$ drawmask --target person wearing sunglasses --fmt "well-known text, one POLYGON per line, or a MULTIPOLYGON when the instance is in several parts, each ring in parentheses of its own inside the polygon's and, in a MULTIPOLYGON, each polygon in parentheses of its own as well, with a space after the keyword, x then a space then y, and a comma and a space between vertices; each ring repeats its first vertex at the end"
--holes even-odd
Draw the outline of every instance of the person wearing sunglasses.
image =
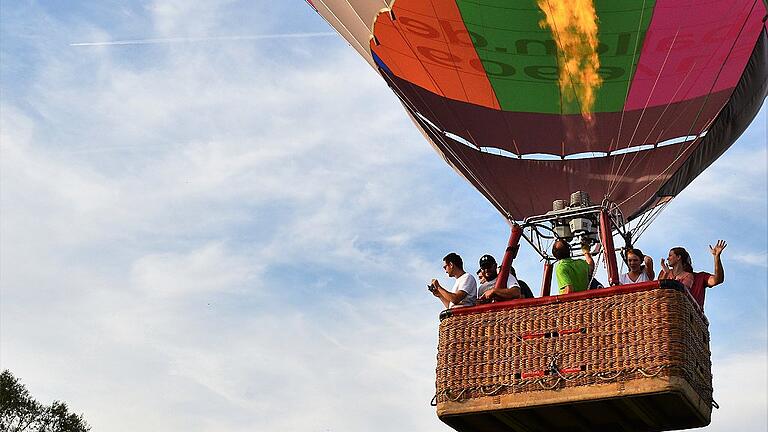
POLYGON ((443 268, 448 276, 456 279, 452 290, 449 291, 442 287, 437 279, 433 279, 428 287, 434 296, 439 298, 443 305, 447 308, 470 306, 475 304, 477 297, 477 283, 475 279, 471 274, 464 271, 462 258, 458 254, 451 252, 443 258, 443 268))

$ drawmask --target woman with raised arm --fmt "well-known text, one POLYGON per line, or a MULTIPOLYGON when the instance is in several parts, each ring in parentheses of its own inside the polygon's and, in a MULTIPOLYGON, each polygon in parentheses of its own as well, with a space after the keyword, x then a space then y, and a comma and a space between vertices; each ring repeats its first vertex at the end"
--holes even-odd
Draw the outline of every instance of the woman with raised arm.
POLYGON ((720 284, 724 281, 724 271, 721 259, 721 254, 727 245, 724 240, 718 240, 714 247, 710 245, 710 251, 714 259, 714 275, 707 272, 699 272, 694 275, 694 283, 690 290, 692 295, 699 305, 703 308, 705 299, 706 288, 710 288, 720 284))
POLYGON ((649 256, 645 256, 640 249, 631 248, 626 251, 625 257, 625 261, 630 271, 619 276, 619 280, 621 285, 650 281, 654 280, 655 272, 653 268, 653 259, 649 256))
POLYGON ((663 257, 660 261, 662 269, 659 275, 659 280, 666 279, 673 279, 682 283, 686 288, 690 290, 694 281, 694 277, 691 258, 689 253, 683 247, 674 247, 669 252, 666 263, 663 257))

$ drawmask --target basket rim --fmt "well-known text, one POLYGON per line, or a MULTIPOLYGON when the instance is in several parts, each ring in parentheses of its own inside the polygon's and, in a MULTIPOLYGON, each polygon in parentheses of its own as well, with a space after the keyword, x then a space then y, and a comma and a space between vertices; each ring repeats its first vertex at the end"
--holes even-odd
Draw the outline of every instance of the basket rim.
POLYGON ((465 307, 460 307, 443 310, 439 315, 439 320, 442 321, 453 316, 467 315, 513 309, 535 307, 552 304, 624 295, 625 294, 665 289, 683 292, 704 320, 708 323, 703 310, 683 284, 678 281, 669 279, 658 280, 617 286, 574 293, 534 298, 509 300, 487 304, 465 307))

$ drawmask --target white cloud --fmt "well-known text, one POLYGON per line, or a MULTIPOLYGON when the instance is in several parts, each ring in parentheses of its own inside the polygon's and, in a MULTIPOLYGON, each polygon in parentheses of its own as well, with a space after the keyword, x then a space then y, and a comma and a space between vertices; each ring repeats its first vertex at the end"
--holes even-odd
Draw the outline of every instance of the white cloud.
POLYGON ((147 7, 152 16, 157 34, 163 36, 175 36, 207 34, 220 28, 221 15, 226 5, 236 3, 232 0, 211 0, 200 2, 189 2, 181 0, 154 0, 147 7))
MULTIPOLYGON (((699 202, 714 203, 732 203, 736 202, 743 206, 758 207, 766 202, 766 188, 755 180, 765 179, 768 168, 765 163, 768 159, 768 151, 763 147, 750 148, 737 146, 730 151, 729 158, 719 161, 711 168, 712 172, 695 180, 694 186, 696 193, 691 193, 689 198, 692 205, 699 202)), ((760 122, 759 116, 755 121, 760 122)))
MULTIPOLYGON (((103 47, 62 47, 51 42, 84 35, 96 40, 136 34, 87 23, 77 26, 47 18, 40 41, 31 42, 35 72, 2 104, 1 115, 0 204, 1 360, 43 399, 64 399, 100 430, 262 430, 266 431, 351 430, 446 430, 428 405, 433 390, 437 302, 425 292, 422 280, 440 270, 437 262, 447 249, 460 248, 469 262, 492 247, 503 251, 505 228, 493 210, 434 156, 379 78, 344 45, 298 40, 271 45, 172 45, 132 51, 103 47), (451 196, 460 196, 466 212, 455 212, 451 196)), ((136 26, 155 29, 149 38, 224 34, 233 10, 227 1, 199 2, 155 1, 146 6, 151 15, 136 26)), ((521 258, 518 269, 534 287, 539 270, 535 257, 521 258)), ((726 196, 744 185, 736 179, 716 196, 726 196)), ((725 418, 730 416, 729 396, 719 397, 725 418)), ((734 258, 758 250, 733 246, 734 258)), ((766 175, 755 165, 753 176, 766 175)))
POLYGON ((152 296, 190 295, 201 292, 214 292, 229 289, 238 284, 246 284, 252 276, 258 270, 258 264, 241 256, 228 256, 222 245, 214 243, 206 245, 183 255, 176 253, 152 254, 142 256, 132 265, 132 284, 134 288, 145 292, 152 296))
POLYGON ((768 267, 768 253, 764 252, 745 253, 741 253, 733 255, 733 259, 737 261, 747 265, 765 268, 768 267))
POLYGON ((714 393, 713 397, 718 403, 720 408, 712 411, 712 424, 706 430, 715 432, 722 431, 737 431, 752 432, 765 431, 768 427, 766 386, 768 379, 766 372, 766 364, 768 364, 768 357, 765 351, 726 355, 713 358, 714 393))
MULTIPOLYGON (((419 288, 420 296, 406 295, 408 286, 418 286, 427 264, 410 242, 445 228, 446 204, 425 185, 429 173, 412 167, 432 157, 393 99, 379 97, 388 91, 360 61, 331 49, 322 63, 305 50, 304 63, 290 63, 238 45, 213 52, 201 47, 170 47, 150 65, 126 64, 117 52, 106 49, 51 51, 44 41, 32 85, 23 91, 25 105, 7 101, 2 109, 2 254, 2 361, 43 400, 64 399, 91 422, 96 430, 341 430, 383 428, 442 430, 427 402, 431 397, 437 304, 419 288), (306 265, 340 273, 327 280, 290 279, 301 286, 285 286, 276 267, 306 265), (281 292, 307 293, 308 299, 287 302, 281 292), (333 291, 340 281, 360 291, 333 291), (397 263, 406 263, 401 274, 389 275, 397 263), (395 245, 401 248, 382 255, 383 245, 395 245)), ((159 2, 153 5, 158 35, 214 30, 217 11, 159 2), (210 10, 210 23, 176 24, 210 10)), ((71 33, 104 34, 90 26, 71 33)))

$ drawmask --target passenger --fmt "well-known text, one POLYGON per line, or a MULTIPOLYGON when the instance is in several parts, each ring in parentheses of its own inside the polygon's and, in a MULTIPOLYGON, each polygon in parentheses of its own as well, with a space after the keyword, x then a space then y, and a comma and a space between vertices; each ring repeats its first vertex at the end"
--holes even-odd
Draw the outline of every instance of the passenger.
POLYGON ((485 277, 486 282, 479 287, 478 292, 478 302, 485 303, 496 300, 505 300, 521 298, 521 291, 519 283, 515 276, 511 272, 507 280, 506 287, 502 287, 498 289, 495 288, 498 275, 497 268, 497 264, 494 258, 490 255, 485 255, 480 258, 480 269, 485 277))
POLYGON ((653 267, 653 259, 649 256, 645 256, 640 249, 633 248, 628 248, 624 259, 628 267, 628 272, 619 276, 619 281, 621 285, 650 281, 654 281, 655 273, 653 267))
MULTIPOLYGON (((519 287, 520 285, 521 294, 521 298, 534 298, 534 296, 530 288, 526 282, 520 279, 518 279, 519 287)), ((515 267, 510 267, 510 274, 516 278, 517 278, 516 272, 514 268, 515 267)))
POLYGON ((553 245, 552 250, 553 256, 558 260, 555 265, 555 273, 559 290, 559 294, 565 294, 583 291, 587 290, 590 285, 591 276, 594 270, 594 262, 590 252, 589 245, 582 243, 582 251, 586 260, 572 259, 569 243, 559 238, 553 245))
POLYGON ((478 269, 476 273, 478 278, 478 297, 483 292, 481 288, 487 281, 485 277, 485 273, 484 273, 483 269, 478 269))
POLYGON ((460 256, 455 253, 450 253, 443 258, 443 268, 448 276, 456 279, 452 292, 448 291, 442 287, 437 279, 432 279, 430 286, 430 290, 434 296, 439 298, 446 308, 474 305, 477 298, 477 284, 475 278, 470 274, 463 270, 463 262, 460 256))
POLYGON ((720 255, 727 245, 724 240, 718 240, 714 247, 710 246, 710 251, 714 259, 714 275, 707 272, 699 272, 694 274, 694 281, 690 290, 692 295, 699 305, 703 308, 705 299, 706 289, 719 285, 724 281, 724 271, 720 255))
POLYGON ((662 257, 660 261, 662 269, 659 275, 659 280, 666 279, 676 280, 682 283, 687 289, 691 290, 694 280, 693 269, 690 255, 683 247, 674 247, 669 252, 667 262, 662 257))
POLYGON ((487 289, 492 288, 493 284, 488 284, 485 275, 485 271, 482 269, 478 269, 476 273, 478 281, 478 296, 476 304, 484 303, 480 298, 482 293, 487 289))

